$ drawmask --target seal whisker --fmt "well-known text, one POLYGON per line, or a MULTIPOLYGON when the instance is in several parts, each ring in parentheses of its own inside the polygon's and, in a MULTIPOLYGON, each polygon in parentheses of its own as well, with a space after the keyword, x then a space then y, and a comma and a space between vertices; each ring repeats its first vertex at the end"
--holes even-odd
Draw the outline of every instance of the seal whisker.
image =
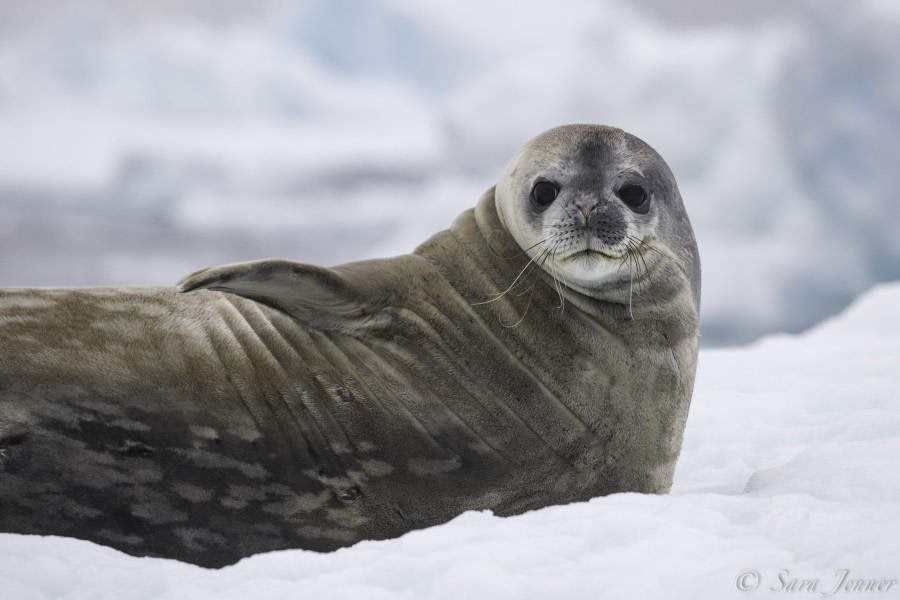
POLYGON ((638 278, 638 287, 639 293, 642 293, 648 289, 652 288, 653 282, 652 272, 647 263, 641 248, 640 244, 635 244, 635 242, 630 243, 635 247, 633 252, 638 278))
POLYGON ((537 282, 533 282, 532 285, 527 288, 521 292, 517 293, 516 296, 522 296, 528 292, 533 290, 537 282))
POLYGON ((635 252, 636 256, 640 258, 644 265, 645 269, 647 268, 646 262, 644 260, 642 249, 645 248, 652 250, 654 249, 645 243, 647 242, 643 239, 638 239, 632 235, 628 235, 626 239, 630 246, 635 252))
MULTIPOLYGON (((526 265, 521 269, 516 277, 507 289, 502 292, 495 294, 495 297, 489 300, 478 302, 470 303, 471 306, 476 306, 490 303, 500 299, 514 288, 525 273, 545 252, 542 251, 530 259, 526 265)), ((530 247, 529 249, 539 246, 547 242, 551 238, 547 238, 530 247)))
POLYGON ((634 274, 638 267, 636 258, 634 258, 629 252, 627 255, 634 264, 634 268, 629 270, 630 279, 629 286, 629 314, 632 321, 634 320, 633 307, 633 298, 634 278, 634 274))
MULTIPOLYGON (((521 296, 527 293, 529 294, 525 310, 521 317, 513 324, 500 323, 505 327, 510 328, 515 327, 521 323, 527 315, 531 305, 535 287, 537 282, 533 282, 531 286, 524 291, 515 295, 521 296)), ((545 248, 530 262, 543 268, 548 258, 552 256, 556 248, 561 242, 557 239, 552 247, 545 248)), ((564 308, 564 297, 561 290, 560 283, 551 264, 552 276, 554 281, 554 285, 560 300, 560 304, 558 308, 564 308)), ((504 292, 504 294, 512 289, 512 286, 504 292)))
MULTIPOLYGON (((535 280, 529 288, 529 295, 525 311, 518 321, 514 324, 506 327, 514 327, 521 323, 529 311, 535 287, 537 282, 535 280)), ((536 258, 538 258, 540 262, 537 264, 542 268, 548 257, 550 257, 560 242, 557 240, 553 247, 544 249, 536 258)), ((554 274, 554 281, 557 292, 560 296, 561 302, 563 297, 559 287, 559 283, 554 274)), ((524 295, 525 292, 523 292, 517 295, 524 295)))
MULTIPOLYGON (((555 288, 559 297, 560 301, 558 308, 560 309, 561 313, 564 312, 564 296, 562 291, 560 278, 554 266, 554 261, 550 262, 551 275, 553 279, 555 288)), ((550 250, 548 256, 556 259, 556 250, 562 242, 559 240, 550 250)))
POLYGON ((646 238, 640 242, 640 247, 655 253, 663 259, 668 261, 675 265, 686 277, 691 278, 687 268, 682 260, 669 251, 667 247, 660 248, 653 244, 653 240, 646 238))
POLYGON ((533 284, 530 288, 530 293, 527 301, 525 310, 522 315, 514 324, 508 325, 500 321, 503 326, 507 328, 514 328, 518 326, 526 317, 530 309, 531 305, 531 301, 535 286, 533 284))
POLYGON ((634 259, 635 268, 638 272, 638 279, 639 291, 641 286, 653 285, 651 271, 643 255, 642 248, 650 248, 646 246, 644 240, 639 240, 633 236, 629 235, 626 239, 626 244, 629 249, 629 253, 634 259), (643 273, 641 273, 640 266, 643 266, 643 273), (646 282, 644 276, 646 277, 646 282))
POLYGON ((629 296, 629 314, 632 321, 634 320, 632 300, 633 296, 633 270, 630 275, 629 296))

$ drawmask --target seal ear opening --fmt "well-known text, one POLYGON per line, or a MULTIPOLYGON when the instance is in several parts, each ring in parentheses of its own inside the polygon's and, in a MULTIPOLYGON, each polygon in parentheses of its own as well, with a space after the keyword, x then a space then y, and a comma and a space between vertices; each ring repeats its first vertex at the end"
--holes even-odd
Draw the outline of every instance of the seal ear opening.
POLYGON ((270 306, 310 324, 321 328, 346 330, 359 328, 371 313, 374 298, 348 277, 332 269, 280 259, 270 259, 258 261, 229 264, 198 271, 183 279, 178 285, 179 292, 186 293, 202 289, 232 293, 270 306))

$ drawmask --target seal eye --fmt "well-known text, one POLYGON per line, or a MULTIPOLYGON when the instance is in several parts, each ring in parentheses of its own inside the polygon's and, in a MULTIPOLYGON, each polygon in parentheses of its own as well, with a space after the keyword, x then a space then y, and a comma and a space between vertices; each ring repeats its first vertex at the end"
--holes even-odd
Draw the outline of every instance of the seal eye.
POLYGON ((627 206, 633 210, 642 214, 648 211, 642 210, 645 206, 648 197, 644 188, 639 185, 626 185, 619 190, 617 194, 627 206))
POLYGON ((542 180, 536 183, 532 189, 531 196, 534 203, 541 208, 546 208, 555 200, 558 194, 558 186, 550 181, 542 180))

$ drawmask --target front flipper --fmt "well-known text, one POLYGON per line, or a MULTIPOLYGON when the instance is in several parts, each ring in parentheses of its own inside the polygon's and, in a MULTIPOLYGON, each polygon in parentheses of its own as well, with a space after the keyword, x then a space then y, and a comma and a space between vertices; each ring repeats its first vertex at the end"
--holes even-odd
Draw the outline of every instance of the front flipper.
POLYGON ((328 268, 280 259, 273 259, 224 265, 199 271, 183 279, 178 285, 179 292, 189 292, 200 289, 229 292, 273 307, 315 327, 349 332, 365 328, 377 327, 388 317, 382 310, 397 300, 399 286, 408 285, 409 269, 421 269, 425 262, 419 257, 409 255, 392 259, 367 261, 328 268))

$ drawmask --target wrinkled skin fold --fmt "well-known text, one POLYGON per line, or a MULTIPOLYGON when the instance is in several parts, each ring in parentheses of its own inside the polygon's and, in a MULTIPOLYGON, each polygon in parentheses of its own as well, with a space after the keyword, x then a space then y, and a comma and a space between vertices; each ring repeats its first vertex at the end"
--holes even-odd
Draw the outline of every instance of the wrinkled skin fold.
POLYGON ((255 553, 290 547, 328 551, 366 539, 383 539, 448 520, 468 509, 490 509, 501 516, 622 491, 663 493, 669 490, 689 407, 697 355, 698 284, 678 262, 657 260, 651 281, 629 294, 629 302, 592 297, 556 284, 551 275, 537 268, 524 271, 530 293, 503 293, 530 262, 498 218, 493 189, 476 205, 410 255, 325 268, 279 260, 229 265, 195 273, 177 287, 0 290, 0 531, 86 538, 133 554, 169 557, 215 568, 255 553))

